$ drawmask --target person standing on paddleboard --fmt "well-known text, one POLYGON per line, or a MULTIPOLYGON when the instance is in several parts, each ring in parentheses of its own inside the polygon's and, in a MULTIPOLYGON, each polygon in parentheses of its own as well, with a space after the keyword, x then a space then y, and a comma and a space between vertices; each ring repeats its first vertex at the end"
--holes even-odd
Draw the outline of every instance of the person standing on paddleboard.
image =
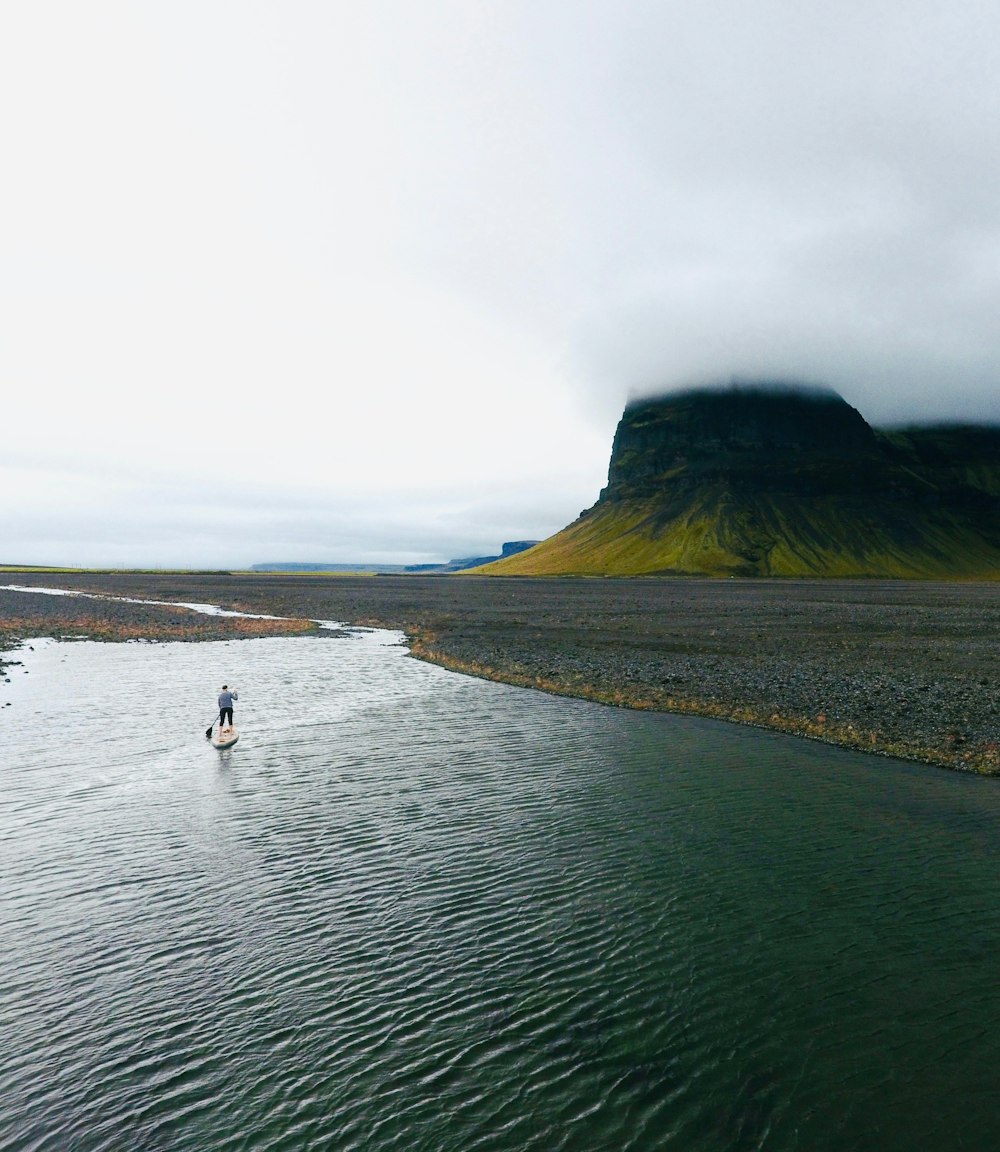
POLYGON ((228 690, 228 686, 224 684, 218 699, 220 714, 220 730, 225 726, 228 718, 228 727, 233 728, 233 703, 238 700, 238 692, 228 690))

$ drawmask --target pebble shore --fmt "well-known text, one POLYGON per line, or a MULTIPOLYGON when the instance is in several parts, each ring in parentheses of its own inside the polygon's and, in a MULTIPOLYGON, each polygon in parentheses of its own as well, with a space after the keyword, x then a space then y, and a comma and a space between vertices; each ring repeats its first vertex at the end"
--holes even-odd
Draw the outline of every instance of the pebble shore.
POLYGON ((875 753, 987 774, 1000 774, 1000 584, 856 581, 612 579, 380 576, 180 575, 148 574, 19 575, 11 582, 78 589, 109 595, 208 603, 289 617, 288 621, 244 621, 221 617, 190 618, 182 610, 0 591, 0 648, 17 636, 87 633, 98 639, 203 639, 310 632, 318 618, 406 631, 413 655, 464 673, 623 707, 672 711, 749 724, 875 753))

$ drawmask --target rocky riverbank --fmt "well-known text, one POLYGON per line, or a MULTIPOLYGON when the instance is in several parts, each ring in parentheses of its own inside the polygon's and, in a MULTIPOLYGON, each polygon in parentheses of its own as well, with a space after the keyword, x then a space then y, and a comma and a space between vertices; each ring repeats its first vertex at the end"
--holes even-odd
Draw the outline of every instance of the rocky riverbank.
MULTIPOLYGON (((492 579, 480 577, 362 577, 85 574, 59 577, 59 585, 115 595, 209 603, 291 617, 286 623, 211 617, 174 622, 179 635, 170 635, 165 616, 137 617, 144 606, 97 601, 75 602, 99 608, 106 629, 93 628, 95 638, 209 639, 311 628, 310 620, 322 618, 405 630, 414 655, 462 672, 619 706, 696 714, 754 725, 876 753, 991 774, 1000 773, 1000 656, 1000 585, 878 581, 492 579)), ((0 592, 0 640, 7 632, 11 594, 46 602, 47 626, 41 634, 21 619, 19 636, 82 631, 71 600, 0 592)), ((17 577, 17 583, 46 584, 45 576, 17 577)))

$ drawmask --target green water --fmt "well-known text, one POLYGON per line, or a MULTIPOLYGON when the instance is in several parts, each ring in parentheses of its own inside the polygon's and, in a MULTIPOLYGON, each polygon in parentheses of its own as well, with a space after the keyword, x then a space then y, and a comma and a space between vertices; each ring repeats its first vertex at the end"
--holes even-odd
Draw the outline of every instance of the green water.
POLYGON ((0 1149, 498 1150, 989 1149, 1000 1147, 996 1099, 1000 1012, 994 962, 1000 938, 1000 788, 996 782, 857 755, 738 727, 612 710, 462 678, 408 659, 377 634, 345 640, 269 640, 216 645, 41 646, 14 672, 0 717, 0 915, 5 975, 0 996, 0 1149), (217 680, 241 685, 240 744, 220 755, 203 738, 217 680), (56 700, 62 719, 52 735, 44 718, 56 700))

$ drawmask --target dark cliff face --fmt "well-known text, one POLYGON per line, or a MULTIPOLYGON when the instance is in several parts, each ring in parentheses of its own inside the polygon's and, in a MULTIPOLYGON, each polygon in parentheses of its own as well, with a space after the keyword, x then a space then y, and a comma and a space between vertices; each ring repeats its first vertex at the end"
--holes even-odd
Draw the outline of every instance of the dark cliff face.
POLYGON ((1000 498, 1000 427, 984 425, 938 425, 906 428, 882 434, 885 451, 895 463, 917 472, 939 488, 967 487, 988 496, 1000 498))
POLYGON ((540 542, 539 540, 523 540, 506 542, 502 546, 501 558, 506 558, 527 550, 540 542))
POLYGON ((754 487, 767 482, 814 486, 816 471, 842 471, 845 461, 874 461, 880 454, 877 437, 860 414, 834 392, 761 385, 699 390, 631 403, 626 409, 615 436, 604 499, 655 492, 665 481, 683 474, 704 479, 707 474, 754 487))
POLYGON ((528 551, 491 566, 499 574, 803 576, 1000 579, 1000 428, 946 426, 877 431, 836 393, 779 386, 745 386, 700 390, 632 403, 626 408, 615 437, 607 484, 596 504, 565 529, 528 551))

